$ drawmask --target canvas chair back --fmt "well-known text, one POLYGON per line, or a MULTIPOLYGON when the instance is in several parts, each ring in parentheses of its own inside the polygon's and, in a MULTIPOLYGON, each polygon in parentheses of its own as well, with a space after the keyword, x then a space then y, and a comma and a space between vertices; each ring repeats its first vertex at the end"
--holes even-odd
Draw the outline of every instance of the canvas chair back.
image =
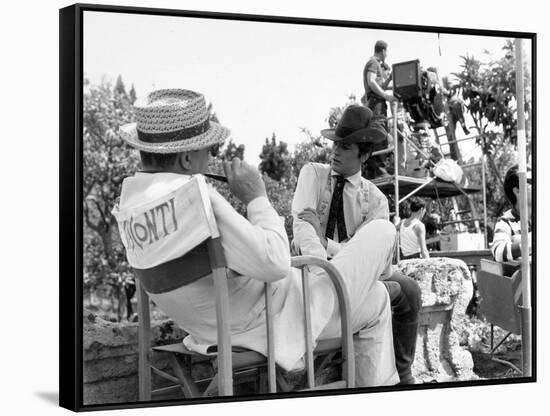
POLYGON ((515 267, 508 264, 504 264, 485 259, 480 260, 480 270, 477 275, 477 283, 479 292, 481 297, 479 306, 480 312, 489 322, 515 334, 520 334, 521 330, 521 315, 518 306, 522 303, 521 294, 521 272, 515 267))

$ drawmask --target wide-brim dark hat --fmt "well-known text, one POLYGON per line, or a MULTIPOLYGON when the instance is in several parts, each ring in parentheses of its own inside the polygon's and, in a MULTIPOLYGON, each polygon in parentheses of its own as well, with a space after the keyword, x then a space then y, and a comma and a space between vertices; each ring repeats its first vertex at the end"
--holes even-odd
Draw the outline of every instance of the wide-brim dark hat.
POLYGON ((344 141, 351 143, 379 143, 383 141, 387 138, 387 132, 383 124, 386 118, 380 117, 373 117, 373 113, 369 108, 356 104, 352 104, 345 109, 335 129, 325 129, 321 131, 321 135, 326 138, 335 142, 344 141))

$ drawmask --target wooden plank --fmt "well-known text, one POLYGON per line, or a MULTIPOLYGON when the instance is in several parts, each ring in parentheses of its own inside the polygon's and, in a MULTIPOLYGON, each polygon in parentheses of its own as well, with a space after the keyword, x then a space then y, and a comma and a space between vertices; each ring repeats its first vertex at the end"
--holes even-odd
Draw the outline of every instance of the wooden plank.
MULTIPOLYGON (((178 388, 179 386, 179 382, 178 378, 171 375, 155 367, 151 367, 154 373, 161 377, 166 379, 175 383, 178 383, 178 388)), ((156 389, 158 390, 153 390, 152 393, 156 393, 154 392, 161 389, 156 389)))
POLYGON ((218 372, 219 394, 222 396, 229 396, 233 394, 232 354, 231 343, 231 337, 229 323, 229 300, 227 280, 226 262, 220 238, 210 238, 207 242, 210 263, 212 268, 212 272, 215 292, 216 306, 217 337, 218 357, 218 372))
MULTIPOLYGON (((245 369, 258 367, 261 366, 265 366, 267 363, 265 356, 255 351, 250 350, 242 352, 232 354, 232 365, 233 371, 237 371, 245 369)), ((213 364, 214 369, 217 370, 219 366, 219 360, 215 360, 213 364)))
POLYGON ((166 387, 156 389, 152 391, 152 395, 154 396, 155 395, 167 394, 172 392, 176 390, 181 391, 181 387, 178 382, 178 384, 166 387))
POLYGON ((311 325, 310 296, 310 292, 309 281, 305 267, 301 267, 303 291, 304 314, 305 324, 306 361, 306 363, 308 385, 309 389, 314 387, 314 380, 313 345, 311 325))
POLYGON ((185 368, 185 364, 181 362, 178 358, 176 354, 170 354, 170 359, 172 363, 172 367, 179 381, 179 383, 184 394, 187 398, 200 397, 198 389, 192 379, 190 372, 185 368))
POLYGON ((266 308, 267 345, 268 358, 268 384, 270 393, 276 393, 276 372, 275 359, 274 336, 273 320, 272 289, 272 284, 267 281, 264 285, 265 300, 266 308))
POLYGON ((341 275, 334 265, 324 259, 312 256, 300 256, 292 258, 292 267, 302 267, 306 265, 313 265, 321 267, 326 271, 334 286, 339 302, 339 310, 341 319, 342 335, 342 354, 344 363, 343 368, 343 376, 347 381, 347 386, 351 388, 355 386, 355 360, 353 342, 353 335, 351 325, 351 309, 346 287, 343 279, 341 275))
POLYGON ((229 300, 225 268, 215 268, 213 271, 213 277, 216 296, 217 341, 218 351, 218 370, 219 394, 222 396, 229 396, 233 394, 232 365, 232 355, 229 322, 229 300))
POLYGON ((138 391, 138 395, 139 401, 150 401, 152 388, 151 383, 150 353, 151 343, 150 315, 149 297, 140 284, 139 279, 135 280, 138 299, 138 317, 139 321, 138 328, 138 391))

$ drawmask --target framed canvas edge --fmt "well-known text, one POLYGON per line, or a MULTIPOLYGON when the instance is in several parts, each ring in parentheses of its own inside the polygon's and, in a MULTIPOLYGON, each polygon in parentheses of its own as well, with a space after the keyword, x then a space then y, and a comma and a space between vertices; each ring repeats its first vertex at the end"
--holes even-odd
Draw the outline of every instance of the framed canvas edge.
POLYGON ((537 148, 538 144, 537 129, 537 37, 537 33, 531 33, 529 40, 531 40, 531 94, 532 103, 531 138, 532 153, 531 162, 531 167, 533 175, 532 192, 532 219, 533 223, 532 230, 532 261, 530 269, 531 287, 531 327, 532 341, 531 356, 532 366, 531 380, 537 382, 537 286, 537 232, 536 228, 537 218, 537 148))
POLYGON ((79 202, 81 185, 80 178, 81 167, 80 152, 80 108, 81 83, 79 79, 81 64, 79 60, 81 43, 80 36, 81 25, 77 6, 70 6, 59 10, 59 43, 60 47, 59 58, 59 124, 59 168, 60 172, 59 183, 60 197, 59 225, 59 399, 60 406, 76 411, 80 408, 82 400, 82 378, 81 301, 81 261, 82 255, 81 244, 82 230, 79 226, 80 207, 79 202))
POLYGON ((155 407, 262 400, 416 390, 528 383, 537 382, 536 327, 536 197, 537 99, 536 82, 537 32, 505 31, 481 29, 366 22, 282 16, 254 15, 218 12, 77 3, 59 10, 59 133, 60 137, 59 186, 59 225, 59 405, 72 411, 88 411, 155 407), (224 397, 92 405, 83 405, 83 349, 82 242, 83 231, 82 214, 82 174, 83 170, 82 151, 83 22, 82 18, 85 11, 188 17, 246 21, 392 30, 520 38, 530 40, 532 61, 531 66, 533 116, 532 121, 532 135, 533 157, 532 161, 534 206, 533 211, 533 229, 534 261, 531 267, 532 309, 532 376, 506 379, 478 380, 412 385, 363 388, 268 394, 259 394, 251 396, 224 397))
POLYGON ((380 22, 370 22, 347 20, 326 19, 306 17, 265 15, 207 11, 142 7, 81 3, 73 5, 82 11, 106 12, 136 14, 140 14, 203 18, 271 23, 281 23, 320 26, 329 26, 355 28, 363 28, 388 30, 454 34, 461 34, 483 36, 508 37, 514 38, 531 39, 536 36, 536 32, 511 31, 488 29, 465 28, 441 26, 429 26, 380 22))

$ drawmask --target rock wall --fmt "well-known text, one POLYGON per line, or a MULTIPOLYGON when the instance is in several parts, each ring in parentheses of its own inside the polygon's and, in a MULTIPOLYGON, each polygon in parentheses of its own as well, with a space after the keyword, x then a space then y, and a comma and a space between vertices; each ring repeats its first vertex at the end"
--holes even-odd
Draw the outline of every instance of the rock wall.
MULTIPOLYGON (((83 397, 85 405, 121 403, 137 401, 138 387, 137 371, 138 367, 138 346, 137 339, 138 323, 114 323, 103 320, 94 314, 85 310, 83 328, 83 359, 84 363, 83 374, 83 397)), ((170 320, 152 321, 152 342, 156 345, 181 340, 185 333, 170 320)), ((168 367, 168 358, 159 354, 154 354, 154 365, 163 370, 168 367)), ((162 381, 154 377, 155 385, 162 385, 162 381)))
POLYGON ((404 260, 399 263, 398 268, 404 274, 415 279, 419 284, 422 294, 422 307, 415 359, 413 366, 413 374, 418 382, 470 380, 479 378, 473 373, 473 361, 470 352, 460 346, 458 333, 467 318, 465 312, 473 293, 472 279, 468 268, 462 260, 446 258, 433 258, 429 259, 420 259, 404 260))

